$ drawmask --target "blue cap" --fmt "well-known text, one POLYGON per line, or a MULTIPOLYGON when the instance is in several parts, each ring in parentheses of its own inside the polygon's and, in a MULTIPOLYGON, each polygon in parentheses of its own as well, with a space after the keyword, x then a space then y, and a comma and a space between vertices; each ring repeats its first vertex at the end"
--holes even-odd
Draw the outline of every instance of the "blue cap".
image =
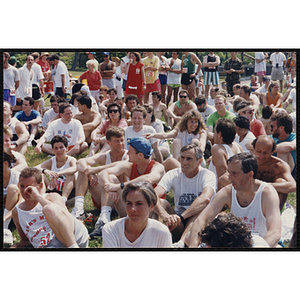
POLYGON ((103 55, 109 55, 109 52, 103 52, 103 55))
POLYGON ((150 141, 145 138, 141 137, 135 137, 130 140, 129 145, 131 146, 138 151, 144 154, 145 155, 150 157, 153 152, 152 146, 150 141))

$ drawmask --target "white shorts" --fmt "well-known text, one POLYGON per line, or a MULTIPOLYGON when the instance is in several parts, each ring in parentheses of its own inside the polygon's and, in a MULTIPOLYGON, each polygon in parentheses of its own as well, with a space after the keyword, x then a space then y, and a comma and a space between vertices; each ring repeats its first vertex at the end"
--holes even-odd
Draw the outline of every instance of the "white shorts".
POLYGON ((213 71, 215 72, 204 72, 204 85, 210 85, 211 82, 214 85, 218 85, 219 83, 219 72, 217 71, 213 71))

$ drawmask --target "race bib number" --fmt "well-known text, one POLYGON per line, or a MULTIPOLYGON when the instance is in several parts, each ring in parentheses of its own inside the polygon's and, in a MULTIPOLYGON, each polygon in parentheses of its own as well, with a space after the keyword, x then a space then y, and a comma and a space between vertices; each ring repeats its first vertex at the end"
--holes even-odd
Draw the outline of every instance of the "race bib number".
POLYGON ((38 248, 39 247, 40 249, 40 247, 48 245, 50 241, 50 233, 49 233, 45 236, 41 237, 39 244, 38 248))
POLYGON ((183 73, 187 73, 188 72, 188 68, 183 68, 182 74, 183 73))
POLYGON ((146 74, 147 77, 154 77, 154 72, 152 71, 147 71, 146 74))

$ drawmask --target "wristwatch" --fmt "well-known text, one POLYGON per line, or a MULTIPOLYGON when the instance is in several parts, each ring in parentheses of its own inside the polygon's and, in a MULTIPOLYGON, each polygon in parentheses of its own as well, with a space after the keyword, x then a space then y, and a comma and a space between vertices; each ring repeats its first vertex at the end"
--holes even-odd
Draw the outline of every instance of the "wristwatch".
POLYGON ((16 146, 17 147, 18 146, 17 142, 12 142, 11 144, 16 146))
POLYGON ((124 184, 123 181, 120 185, 120 188, 123 189, 124 188, 124 184))

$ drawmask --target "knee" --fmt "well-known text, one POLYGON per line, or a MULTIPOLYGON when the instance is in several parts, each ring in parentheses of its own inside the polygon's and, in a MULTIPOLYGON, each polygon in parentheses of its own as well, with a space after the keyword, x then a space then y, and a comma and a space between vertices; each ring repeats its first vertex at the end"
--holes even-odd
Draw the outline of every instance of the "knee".
POLYGON ((45 216, 47 220, 48 221, 57 219, 58 214, 57 213, 57 208, 55 204, 53 203, 49 203, 43 207, 43 213, 45 216))

